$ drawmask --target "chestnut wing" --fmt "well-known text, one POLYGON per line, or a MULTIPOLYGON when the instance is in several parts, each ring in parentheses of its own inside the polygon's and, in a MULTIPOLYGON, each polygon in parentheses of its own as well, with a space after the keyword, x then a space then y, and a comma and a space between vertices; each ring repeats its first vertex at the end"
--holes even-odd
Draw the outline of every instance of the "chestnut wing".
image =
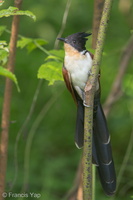
POLYGON ((67 88, 71 94, 76 104, 77 104, 76 92, 75 91, 72 85, 71 78, 69 73, 65 67, 63 65, 62 71, 64 80, 67 88))

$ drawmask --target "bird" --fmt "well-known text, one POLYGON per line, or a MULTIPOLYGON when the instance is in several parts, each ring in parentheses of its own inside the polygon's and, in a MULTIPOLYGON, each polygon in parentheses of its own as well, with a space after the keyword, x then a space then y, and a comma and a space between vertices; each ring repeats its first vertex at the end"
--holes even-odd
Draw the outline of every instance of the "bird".
MULTIPOLYGON (((79 32, 70 35, 64 38, 56 38, 64 43, 65 56, 62 70, 63 77, 67 88, 71 94, 77 106, 76 128, 75 135, 75 143, 78 148, 82 148, 84 144, 84 112, 86 104, 85 103, 85 94, 84 90, 91 71, 93 61, 93 57, 94 57, 92 53, 86 49, 86 43, 91 33, 83 32, 79 32)), ((100 74, 97 79, 96 85, 96 89, 94 97, 93 120, 93 124, 92 147, 92 161, 97 167, 100 180, 104 191, 106 195, 110 196, 114 194, 116 190, 116 176, 114 164, 113 160, 111 147, 110 136, 105 116, 101 105, 100 98, 100 87, 101 89, 100 83, 100 74)))

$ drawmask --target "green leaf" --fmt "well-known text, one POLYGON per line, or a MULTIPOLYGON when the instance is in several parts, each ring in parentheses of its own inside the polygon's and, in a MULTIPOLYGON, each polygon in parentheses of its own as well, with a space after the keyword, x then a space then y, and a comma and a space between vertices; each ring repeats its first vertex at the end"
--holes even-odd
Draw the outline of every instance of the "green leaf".
POLYGON ((36 44, 43 45, 47 44, 47 41, 43 39, 35 39, 23 37, 21 37, 21 38, 17 43, 17 47, 20 47, 21 49, 25 47, 27 48, 28 52, 30 52, 39 47, 36 46, 38 45, 36 44))
POLYGON ((45 60, 45 61, 54 60, 59 61, 63 61, 61 58, 53 55, 49 55, 51 56, 47 56, 45 60))
POLYGON ((37 48, 39 47, 37 45, 43 46, 43 45, 47 44, 47 41, 43 39, 33 39, 31 43, 27 46, 28 52, 30 52, 37 48))
POLYGON ((36 43, 42 46, 42 45, 46 45, 48 42, 45 40, 41 38, 38 38, 33 40, 34 42, 35 43, 36 43))
POLYGON ((6 26, 0 26, 0 37, 6 29, 6 26))
POLYGON ((49 53, 57 57, 58 57, 63 60, 64 58, 64 50, 50 50, 49 53))
POLYGON ((36 16, 31 12, 27 10, 26 11, 18 10, 18 8, 10 6, 8 9, 4 9, 0 11, 0 18, 4 17, 8 17, 12 15, 25 15, 30 17, 35 21, 36 20, 36 16))
POLYGON ((11 79, 16 85, 18 92, 20 92, 20 90, 16 76, 11 72, 1 66, 0 67, 0 75, 4 76, 11 79))
POLYGON ((0 51, 0 65, 5 65, 7 62, 8 57, 9 53, 9 52, 4 49, 3 49, 1 50, 0 51))
POLYGON ((7 46, 7 42, 5 41, 0 41, 0 50, 4 50, 8 52, 9 52, 9 48, 7 46))
POLYGON ((49 53, 50 55, 46 57, 45 61, 47 61, 54 60, 58 62, 59 61, 63 62, 64 56, 64 51, 62 50, 50 50, 49 53))
POLYGON ((18 39, 17 46, 18 47, 20 47, 22 49, 28 45, 32 42, 32 39, 30 38, 22 37, 19 41, 18 39))
POLYGON ((45 79, 49 81, 49 85, 53 85, 55 81, 63 81, 62 72, 62 63, 60 62, 50 61, 52 62, 48 62, 42 65, 41 66, 39 69, 38 74, 38 78, 43 79, 45 79))
POLYGON ((4 46, 8 44, 7 43, 6 41, 1 41, 0 39, 0 45, 4 46))

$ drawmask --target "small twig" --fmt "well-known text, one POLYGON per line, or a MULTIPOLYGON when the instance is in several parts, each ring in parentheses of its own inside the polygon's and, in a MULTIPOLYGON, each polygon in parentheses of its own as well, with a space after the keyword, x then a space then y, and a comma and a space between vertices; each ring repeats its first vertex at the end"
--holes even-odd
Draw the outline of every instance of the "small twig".
MULTIPOLYGON (((72 0, 67 0, 67 2, 64 14, 63 16, 61 28, 57 36, 57 38, 61 37, 64 31, 66 24, 67 20, 70 7, 71 3, 72 0)), ((57 49, 59 44, 59 40, 56 39, 55 41, 54 48, 57 49)))
POLYGON ((121 165, 121 167, 119 173, 117 177, 117 189, 119 187, 121 180, 123 176, 123 174, 125 170, 130 156, 133 146, 133 130, 132 130, 129 140, 129 142, 125 153, 123 161, 121 165))
MULTIPOLYGON (((0 153, 0 200, 4 199, 3 198, 2 195, 5 189, 5 182, 6 170, 7 158, 8 140, 10 117, 10 110, 12 91, 12 81, 7 78, 6 79, 5 89, 4 96, 3 106, 2 115, 2 120, 1 125, 2 129, 1 134, 0 153)), ((19 23, 19 16, 15 16, 13 17, 12 26, 9 49, 9 57, 7 65, 7 69, 12 72, 14 71, 15 61, 16 47, 18 31, 19 23)), ((19 10, 20 9, 22 2, 22 0, 16 0, 15 3, 15 8, 16 6, 19 10)))
POLYGON ((121 90, 121 84, 126 71, 128 66, 128 64, 133 54, 133 35, 132 35, 128 42, 128 43, 124 49, 123 50, 121 57, 119 69, 116 77, 113 83, 111 91, 108 96, 106 101, 104 105, 104 112, 107 117, 111 109, 113 104, 119 99, 122 93, 121 90))

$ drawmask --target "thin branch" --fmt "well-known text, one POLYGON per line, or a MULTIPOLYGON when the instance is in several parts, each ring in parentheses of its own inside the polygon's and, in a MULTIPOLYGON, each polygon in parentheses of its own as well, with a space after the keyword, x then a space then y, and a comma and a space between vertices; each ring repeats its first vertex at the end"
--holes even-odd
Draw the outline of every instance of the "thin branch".
POLYGON ((92 200, 92 145, 93 117, 93 106, 95 90, 97 79, 99 72, 99 68, 101 61, 103 48, 106 32, 107 27, 110 14, 111 8, 113 1, 111 0, 105 0, 103 12, 99 29, 97 42, 96 49, 94 57, 93 64, 91 71, 91 75, 90 75, 87 83, 85 89, 85 101, 88 106, 89 107, 85 107, 85 111, 84 130, 84 140, 83 159, 83 199, 86 200, 92 200))
MULTIPOLYGON (((0 200, 2 200, 3 199, 2 194, 4 192, 5 188, 5 180, 6 172, 7 158, 8 140, 9 129, 10 111, 11 100, 12 92, 12 81, 7 78, 6 79, 5 89, 4 96, 3 106, 2 113, 2 118, 1 127, 2 129, 1 134, 0 153, 0 200)), ((7 65, 7 69, 12 72, 14 72, 15 61, 16 49, 17 38, 19 25, 19 16, 14 16, 13 19, 12 23, 12 27, 10 41, 9 53, 9 57, 7 65)), ((16 6, 19 10, 20 9, 22 2, 22 0, 16 0, 15 3, 15 8, 16 6)))
POLYGON ((121 165, 121 167, 119 173, 117 177, 117 188, 118 188, 121 182, 121 180, 122 178, 127 165, 129 158, 130 157, 133 146, 133 130, 132 130, 129 141, 126 151, 124 157, 123 161, 121 165))
MULTIPOLYGON (((70 7, 72 0, 67 0, 67 2, 64 14, 63 16, 61 28, 57 36, 57 38, 61 37, 64 31, 66 24, 67 20, 70 7)), ((55 42, 54 48, 57 49, 59 44, 59 40, 56 39, 55 42)))
POLYGON ((104 112, 107 117, 111 109, 113 104, 119 99, 122 93, 121 91, 121 87, 122 81, 128 66, 130 60, 133 54, 133 35, 132 35, 127 44, 123 50, 121 57, 119 69, 116 77, 113 83, 111 91, 108 96, 106 101, 104 105, 104 112))
POLYGON ((44 117, 50 109, 55 102, 56 102, 60 95, 61 95, 62 91, 61 92, 57 94, 54 98, 52 96, 51 98, 44 106, 35 120, 32 126, 28 135, 28 137, 26 141, 25 153, 24 158, 24 177, 22 191, 23 192, 27 190, 29 179, 29 175, 30 159, 31 147, 33 140, 35 134, 37 129, 41 122, 44 118, 44 117))
POLYGON ((10 189, 10 191, 12 191, 17 179, 19 167, 18 164, 18 146, 21 135, 22 135, 27 127, 28 124, 34 111, 38 97, 42 84, 42 81, 44 80, 39 80, 39 82, 34 95, 30 109, 28 114, 22 126, 18 132, 16 139, 16 141, 14 147, 14 169, 15 167, 14 172, 15 170, 14 175, 14 176, 10 189))

